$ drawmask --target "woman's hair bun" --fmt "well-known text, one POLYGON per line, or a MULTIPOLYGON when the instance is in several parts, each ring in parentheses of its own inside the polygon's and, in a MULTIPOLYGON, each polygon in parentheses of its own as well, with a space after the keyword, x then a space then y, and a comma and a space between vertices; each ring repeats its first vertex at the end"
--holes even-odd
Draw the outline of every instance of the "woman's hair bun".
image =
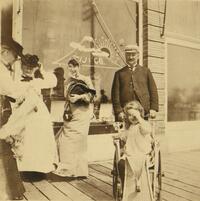
POLYGON ((33 67, 38 67, 39 65, 39 59, 37 55, 35 55, 27 54, 23 56, 21 62, 22 60, 22 64, 29 66, 35 68, 33 67))
POLYGON ((79 66, 79 63, 77 58, 73 57, 68 61, 68 65, 71 64, 74 66, 79 66))

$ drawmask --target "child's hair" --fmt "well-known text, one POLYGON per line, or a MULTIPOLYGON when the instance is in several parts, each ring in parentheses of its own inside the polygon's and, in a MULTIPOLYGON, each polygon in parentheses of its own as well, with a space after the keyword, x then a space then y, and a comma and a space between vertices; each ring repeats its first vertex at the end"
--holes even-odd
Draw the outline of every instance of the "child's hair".
POLYGON ((123 109, 125 114, 125 126, 127 130, 129 128, 131 123, 128 118, 129 113, 127 112, 131 109, 134 109, 139 111, 142 118, 144 118, 144 109, 140 103, 139 101, 133 101, 129 102, 125 105, 123 109))
POLYGON ((141 116, 144 118, 144 109, 140 103, 139 101, 130 101, 132 102, 128 102, 124 107, 124 112, 127 116, 129 110, 132 109, 138 110, 139 111, 141 116))

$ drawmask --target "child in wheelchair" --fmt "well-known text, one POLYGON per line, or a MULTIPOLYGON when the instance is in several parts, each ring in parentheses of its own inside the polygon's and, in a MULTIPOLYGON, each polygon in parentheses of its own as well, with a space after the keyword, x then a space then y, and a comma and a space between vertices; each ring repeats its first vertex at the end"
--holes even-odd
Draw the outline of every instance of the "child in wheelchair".
POLYGON ((151 199, 149 190, 148 185, 148 181, 145 169, 145 161, 147 156, 151 151, 152 139, 151 135, 152 129, 151 125, 148 121, 144 120, 144 109, 138 101, 133 101, 126 104, 124 108, 125 118, 125 127, 124 131, 119 133, 119 134, 116 138, 120 139, 120 146, 119 144, 120 150, 120 156, 118 160, 118 164, 119 174, 122 181, 122 187, 123 201, 150 201, 151 199))

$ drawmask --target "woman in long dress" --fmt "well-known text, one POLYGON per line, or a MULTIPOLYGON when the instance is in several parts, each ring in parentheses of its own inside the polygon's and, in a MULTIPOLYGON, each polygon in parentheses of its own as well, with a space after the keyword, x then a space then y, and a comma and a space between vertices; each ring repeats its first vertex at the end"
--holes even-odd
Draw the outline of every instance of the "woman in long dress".
POLYGON ((51 88, 56 86, 57 81, 55 76, 53 73, 41 72, 39 70, 39 65, 37 56, 26 54, 22 60, 22 68, 23 74, 21 78, 20 85, 20 90, 22 90, 25 98, 23 103, 14 110, 8 122, 1 130, 2 134, 6 136, 6 135, 11 137, 6 139, 11 141, 12 149, 14 153, 16 158, 19 171, 26 172, 36 172, 47 173, 55 170, 55 166, 57 162, 57 149, 53 131, 52 121, 48 110, 42 98, 41 93, 41 89, 46 88, 51 88))
POLYGON ((65 177, 88 177, 87 147, 87 137, 89 129, 90 121, 92 114, 92 108, 90 102, 95 93, 92 83, 89 77, 83 75, 78 71, 80 70, 79 63, 74 59, 72 59, 68 62, 69 78, 67 81, 66 100, 65 109, 66 107, 66 113, 64 113, 64 127, 60 131, 57 136, 58 149, 59 155, 59 162, 57 170, 54 173, 60 176, 65 177))
POLYGON ((123 190, 123 201, 151 201, 150 192, 148 182, 147 173, 145 169, 145 160, 148 154, 151 150, 151 145, 152 139, 150 134, 151 132, 151 126, 148 121, 143 119, 144 113, 144 109, 138 101, 133 101, 126 104, 124 108, 125 115, 126 119, 126 127, 125 131, 121 135, 122 139, 125 139, 126 142, 124 150, 124 154, 123 159, 119 162, 125 166, 125 172, 123 190))

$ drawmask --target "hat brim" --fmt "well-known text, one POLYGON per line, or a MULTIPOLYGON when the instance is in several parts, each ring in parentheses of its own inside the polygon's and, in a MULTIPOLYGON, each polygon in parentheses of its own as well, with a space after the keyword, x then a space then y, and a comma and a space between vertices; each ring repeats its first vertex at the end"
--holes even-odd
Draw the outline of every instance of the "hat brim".
POLYGON ((135 51, 125 51, 125 53, 139 53, 139 51, 137 50, 135 51))
POLYGON ((19 43, 14 40, 13 39, 13 38, 2 36, 1 39, 1 45, 5 45, 6 46, 17 55, 21 57, 23 57, 23 53, 21 52, 23 52, 23 48, 19 43))

